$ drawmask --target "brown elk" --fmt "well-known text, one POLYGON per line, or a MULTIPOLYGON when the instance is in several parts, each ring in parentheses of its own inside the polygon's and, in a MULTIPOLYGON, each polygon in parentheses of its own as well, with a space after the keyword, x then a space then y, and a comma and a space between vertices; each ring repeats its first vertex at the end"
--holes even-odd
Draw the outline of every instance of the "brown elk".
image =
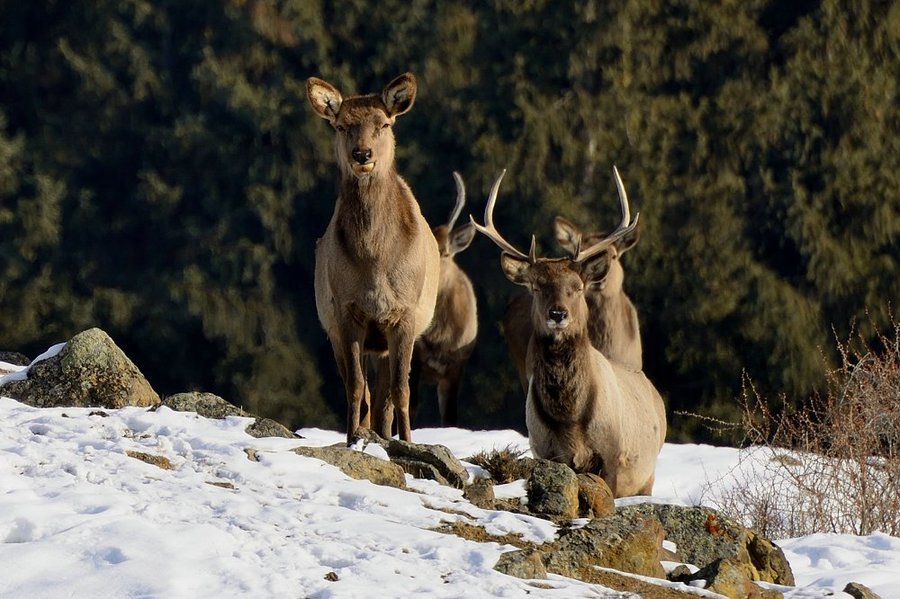
MULTIPOLYGON (((598 285, 589 287, 585 295, 589 311, 588 332, 592 345, 609 359, 635 371, 642 371, 642 349, 637 311, 623 288, 624 272, 620 260, 621 256, 638 242, 639 228, 634 228, 615 240, 610 247, 610 266, 608 276, 598 285)), ((528 386, 525 374, 526 354, 532 330, 531 320, 532 298, 530 294, 524 293, 513 298, 509 303, 503 316, 503 329, 509 351, 518 372, 524 390, 528 386)), ((583 234, 577 226, 562 217, 554 219, 554 232, 557 243, 573 258, 578 255, 581 247, 589 247, 607 237, 601 233, 583 234)), ((615 166, 614 173, 620 197, 624 194, 624 188, 615 166)))
POLYGON ((526 421, 531 449, 536 457, 563 462, 579 472, 600 473, 616 497, 651 493, 657 456, 664 442, 666 431, 665 408, 660 394, 642 372, 636 372, 608 359, 590 343, 588 332, 588 307, 585 289, 601 284, 610 273, 612 244, 636 227, 638 218, 630 219, 624 188, 620 186, 620 200, 623 205, 623 221, 612 234, 578 252, 574 257, 552 259, 535 257, 533 237, 530 254, 524 254, 504 239, 493 224, 493 211, 502 175, 493 184, 484 215, 485 225, 474 225, 501 249, 501 268, 509 280, 528 289, 533 300, 531 313, 532 333, 527 354, 528 388, 526 402, 526 421))
POLYGON ((331 342, 348 401, 347 436, 350 443, 357 428, 367 423, 363 405, 368 389, 365 378, 365 353, 378 355, 378 368, 389 380, 388 393, 372 406, 372 419, 377 433, 389 437, 395 410, 401 440, 412 440, 409 413, 409 373, 415 340, 430 324, 434 311, 440 272, 440 259, 436 242, 407 183, 398 174, 394 163, 395 141, 392 127, 397 117, 412 109, 417 88, 414 76, 408 72, 391 81, 381 93, 343 97, 336 87, 314 76, 307 80, 307 96, 316 114, 329 121, 335 130, 335 152, 340 174, 338 195, 332 219, 316 246, 315 293, 318 316, 331 342))
POLYGON ((442 426, 455 426, 458 421, 458 396, 464 368, 473 350, 477 333, 477 317, 476 300, 471 281, 454 261, 454 256, 468 247, 474 238, 476 232, 472 224, 467 222, 460 227, 454 227, 465 203, 465 189, 460 174, 453 172, 457 190, 456 203, 447 223, 434 227, 432 231, 437 241, 441 257, 440 278, 434 318, 430 326, 417 340, 414 352, 410 383, 411 392, 410 417, 414 418, 418 405, 418 381, 436 385, 442 426))

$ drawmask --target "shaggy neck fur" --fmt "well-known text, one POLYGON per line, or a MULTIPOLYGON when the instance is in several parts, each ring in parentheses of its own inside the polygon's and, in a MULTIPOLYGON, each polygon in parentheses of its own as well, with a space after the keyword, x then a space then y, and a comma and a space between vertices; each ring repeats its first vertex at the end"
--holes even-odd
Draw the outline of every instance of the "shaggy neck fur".
POLYGON ((539 416, 549 425, 556 424, 572 424, 589 420, 593 410, 594 393, 593 388, 594 383, 586 374, 591 372, 590 357, 591 347, 588 337, 584 331, 571 335, 551 335, 535 331, 532 341, 532 391, 535 407, 539 416))

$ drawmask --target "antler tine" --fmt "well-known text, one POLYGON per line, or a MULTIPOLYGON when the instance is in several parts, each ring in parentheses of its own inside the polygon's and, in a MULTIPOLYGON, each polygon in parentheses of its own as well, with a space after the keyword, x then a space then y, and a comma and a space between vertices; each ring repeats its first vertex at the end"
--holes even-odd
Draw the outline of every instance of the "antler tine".
POLYGON ((602 240, 578 253, 574 259, 575 262, 581 262, 603 251, 613 244, 618 240, 636 228, 639 220, 639 213, 636 213, 634 219, 631 220, 627 194, 623 183, 616 167, 614 165, 613 169, 622 215, 622 219, 618 227, 612 233, 602 240))
POLYGON ((460 174, 454 170, 453 175, 456 184, 457 192, 456 202, 454 208, 446 225, 448 230, 452 231, 465 203, 465 197, 466 195, 464 183, 460 174))
MULTIPOLYGON (((497 178, 492 187, 486 206, 484 216, 485 225, 479 225, 470 214, 470 220, 476 229, 490 239, 504 252, 518 258, 526 260, 532 260, 532 258, 518 250, 502 237, 494 225, 493 220, 493 210, 496 202, 500 184, 506 172, 505 168, 497 178)), ((532 245, 532 254, 534 253, 532 245)))

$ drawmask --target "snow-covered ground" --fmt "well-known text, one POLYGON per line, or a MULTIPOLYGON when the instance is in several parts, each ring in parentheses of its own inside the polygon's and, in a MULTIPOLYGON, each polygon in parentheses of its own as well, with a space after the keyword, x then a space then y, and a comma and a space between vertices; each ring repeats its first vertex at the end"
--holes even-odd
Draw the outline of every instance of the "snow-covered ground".
MULTIPOLYGON (((492 533, 518 532, 534 542, 553 538, 554 526, 540 519, 479 509, 464 500, 460 491, 408 478, 412 493, 351 479, 332 466, 290 452, 295 446, 340 443, 343 432, 301 429, 304 439, 253 439, 244 432, 248 419, 207 420, 190 413, 132 408, 95 412, 89 409, 37 409, 0 397, 0 597, 56 598, 339 597, 619 597, 602 587, 553 576, 540 587, 496 572, 491 568, 508 546, 471 542, 430 530, 444 521, 466 518, 484 525, 492 533), (128 455, 132 451, 168 457, 174 468, 167 471, 128 455), (248 459, 247 448, 257 449, 258 462, 248 459)), ((852 580, 867 585, 884 598, 900 598, 900 539, 882 534, 866 536, 818 535, 779 541, 792 566, 798 587, 785 591, 788 598, 843 596, 843 586, 852 580)), ((710 489, 737 480, 746 464, 736 449, 707 446, 666 444, 658 462, 654 501, 709 504, 710 489)), ((414 442, 445 444, 461 459, 484 449, 527 446, 527 439, 513 431, 472 431, 460 429, 414 429, 414 442)), ((498 490, 510 496, 524 494, 522 486, 514 483, 498 490)))

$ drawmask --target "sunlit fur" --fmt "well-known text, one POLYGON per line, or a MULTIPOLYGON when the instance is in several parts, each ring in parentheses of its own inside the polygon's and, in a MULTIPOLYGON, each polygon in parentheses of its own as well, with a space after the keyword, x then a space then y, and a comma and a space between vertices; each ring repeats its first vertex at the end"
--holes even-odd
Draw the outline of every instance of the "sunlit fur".
POLYGON ((369 423, 364 404, 368 391, 364 375, 364 353, 382 355, 378 367, 389 379, 389 391, 383 405, 373 405, 371 419, 378 433, 389 437, 395 410, 401 439, 411 440, 409 416, 409 373, 415 339, 430 325, 434 311, 440 272, 440 261, 436 242, 407 183, 395 172, 393 121, 412 107, 416 89, 415 78, 407 73, 390 82, 381 93, 344 98, 335 87, 316 77, 307 81, 307 97, 317 114, 330 122, 335 131, 335 154, 339 169, 339 189, 333 217, 316 247, 315 291, 318 316, 331 341, 340 374, 344 381, 348 404, 347 435, 349 443, 358 427, 369 423))

